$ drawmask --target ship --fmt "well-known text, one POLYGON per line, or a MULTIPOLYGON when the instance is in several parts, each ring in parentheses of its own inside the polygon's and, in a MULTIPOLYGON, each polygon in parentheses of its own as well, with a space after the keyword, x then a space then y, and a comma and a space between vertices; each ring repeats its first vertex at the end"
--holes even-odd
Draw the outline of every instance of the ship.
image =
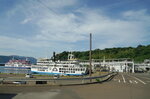
POLYGON ((25 60, 15 59, 14 58, 10 60, 5 64, 5 67, 12 68, 19 68, 30 69, 31 68, 31 64, 30 61, 26 58, 25 60))
POLYGON ((69 59, 66 61, 53 61, 50 59, 44 58, 46 59, 39 59, 37 63, 37 65, 32 65, 31 68, 31 72, 34 74, 41 74, 56 75, 77 75, 75 76, 83 75, 87 74, 87 67, 83 65, 79 64, 79 62, 73 58, 75 56, 71 54, 73 53, 69 54, 68 57, 69 59))

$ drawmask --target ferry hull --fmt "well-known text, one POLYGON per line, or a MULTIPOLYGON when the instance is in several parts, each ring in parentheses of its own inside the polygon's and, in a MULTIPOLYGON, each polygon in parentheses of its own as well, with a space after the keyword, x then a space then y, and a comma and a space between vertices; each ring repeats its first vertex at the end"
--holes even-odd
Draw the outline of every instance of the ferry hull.
POLYGON ((23 69, 31 69, 31 67, 17 67, 5 66, 5 68, 10 68, 23 69))
POLYGON ((33 75, 34 74, 40 74, 53 75, 57 74, 58 75, 71 75, 74 76, 72 75, 77 76, 81 76, 86 74, 76 74, 64 73, 58 73, 46 72, 35 71, 31 71, 33 75))

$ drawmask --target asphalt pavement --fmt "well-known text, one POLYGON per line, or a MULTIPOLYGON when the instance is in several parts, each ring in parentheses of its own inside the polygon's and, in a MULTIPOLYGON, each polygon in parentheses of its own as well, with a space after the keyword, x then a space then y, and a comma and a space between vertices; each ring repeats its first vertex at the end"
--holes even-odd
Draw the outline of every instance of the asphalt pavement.
POLYGON ((106 82, 101 83, 97 84, 82 85, 72 86, 52 86, 54 87, 48 86, 31 86, 27 87, 19 86, 0 86, 0 99, 25 99, 26 97, 29 99, 72 99, 150 99, 150 74, 146 74, 140 73, 142 74, 133 73, 135 74, 125 73, 119 73, 119 74, 114 77, 114 78, 106 82))

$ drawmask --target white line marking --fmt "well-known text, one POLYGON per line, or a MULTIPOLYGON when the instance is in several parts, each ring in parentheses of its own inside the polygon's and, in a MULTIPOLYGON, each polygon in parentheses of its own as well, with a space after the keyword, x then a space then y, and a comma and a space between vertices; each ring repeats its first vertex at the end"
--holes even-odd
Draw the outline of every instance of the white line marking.
POLYGON ((126 82, 124 76, 122 74, 122 77, 125 84, 126 82))
MULTIPOLYGON (((130 76, 130 77, 137 79, 138 81, 140 81, 141 83, 146 84, 144 81, 140 80, 140 79, 133 76, 130 76)), ((129 76, 129 75, 128 75, 129 76)))
POLYGON ((120 84, 120 79, 118 81, 120 84))
POLYGON ((135 80, 134 81, 137 85, 138 82, 135 80))
POLYGON ((133 81, 129 80, 130 83, 133 83, 131 82, 133 81))

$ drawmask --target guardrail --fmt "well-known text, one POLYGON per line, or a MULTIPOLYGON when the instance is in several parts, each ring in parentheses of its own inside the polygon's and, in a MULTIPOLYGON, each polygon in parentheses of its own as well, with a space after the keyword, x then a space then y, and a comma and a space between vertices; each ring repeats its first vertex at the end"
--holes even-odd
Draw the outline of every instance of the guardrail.
POLYGON ((17 84, 21 84, 32 85, 41 84, 56 85, 75 85, 90 84, 99 83, 110 80, 111 79, 116 75, 118 74, 116 73, 112 72, 114 73, 109 73, 105 75, 93 77, 88 77, 72 78, 63 78, 51 79, 53 78, 49 79, 43 79, 27 78, 18 79, 14 78, 16 79, 12 78, 0 78, 0 83, 3 84, 14 84, 12 83, 17 84))

